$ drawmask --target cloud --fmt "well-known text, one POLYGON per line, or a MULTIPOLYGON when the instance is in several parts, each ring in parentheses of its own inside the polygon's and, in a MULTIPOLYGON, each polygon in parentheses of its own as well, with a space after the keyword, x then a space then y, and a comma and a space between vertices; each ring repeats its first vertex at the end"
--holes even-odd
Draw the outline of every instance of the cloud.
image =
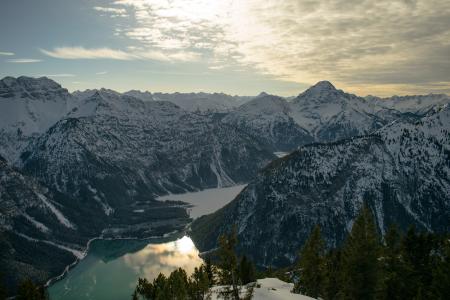
POLYGON ((53 50, 49 50, 41 49, 39 50, 44 54, 54 58, 65 59, 103 59, 126 60, 132 60, 137 58, 132 55, 124 51, 105 48, 93 48, 89 49, 82 47, 58 47, 53 50))
POLYGON ((18 59, 11 59, 7 60, 7 62, 12 63, 35 63, 43 61, 39 59, 22 58, 18 59))
POLYGON ((0 50, 0 55, 7 56, 12 56, 16 54, 12 52, 1 52, 0 50))
POLYGON ((58 47, 52 50, 39 49, 41 52, 51 57, 61 59, 101 59, 124 60, 126 61, 131 60, 146 60, 169 61, 195 61, 199 59, 198 53, 186 51, 181 52, 179 51, 159 51, 147 50, 141 47, 137 47, 126 51, 107 48, 90 48, 92 49, 81 47, 58 47))
POLYGON ((105 71, 100 71, 102 72, 97 72, 96 75, 105 75, 109 72, 105 71))
POLYGON ((95 10, 103 13, 107 13, 109 14, 113 17, 127 17, 128 15, 126 9, 122 8, 119 8, 103 7, 96 6, 92 8, 95 10))
POLYGON ((342 0, 315 1, 307 0, 268 0, 264 1, 252 0, 243 1, 223 0, 115 0, 115 5, 126 9, 133 18, 133 25, 121 29, 117 34, 139 43, 145 48, 157 51, 173 51, 194 53, 213 68, 218 65, 242 67, 285 80, 309 83, 325 79, 334 81, 343 88, 366 88, 369 93, 372 85, 378 92, 382 86, 397 88, 400 93, 417 86, 434 88, 432 84, 450 82, 450 2, 445 0, 382 0, 378 1, 342 0))

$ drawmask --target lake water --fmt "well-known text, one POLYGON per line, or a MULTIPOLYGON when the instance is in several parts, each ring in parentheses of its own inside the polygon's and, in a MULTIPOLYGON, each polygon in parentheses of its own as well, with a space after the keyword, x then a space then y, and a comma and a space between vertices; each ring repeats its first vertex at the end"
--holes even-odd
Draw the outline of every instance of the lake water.
POLYGON ((188 209, 189 213, 192 218, 196 218, 203 215, 211 213, 219 209, 227 204, 237 196, 246 186, 246 185, 231 186, 233 187, 219 188, 207 189, 202 191, 189 193, 179 194, 175 194, 163 196, 158 198, 158 200, 180 200, 192 204, 192 207, 188 209))
MULTIPOLYGON (((130 299, 139 277, 144 277, 152 281, 160 272, 168 275, 178 267, 185 269, 188 273, 193 272, 194 268, 202 263, 199 253, 192 241, 189 237, 184 236, 180 238, 165 239, 137 240, 96 240, 91 243, 87 256, 78 264, 61 280, 53 284, 49 288, 50 300, 84 300, 91 299, 100 300, 104 299, 111 300, 116 300, 130 299)), ((160 201, 168 199, 185 201, 193 205, 190 211, 191 216, 195 218, 215 211, 230 202, 246 185, 239 185, 234 187, 210 189, 199 192, 176 195, 171 195, 159 198, 160 201)))
POLYGON ((91 243, 91 247, 88 254, 74 269, 69 272, 65 278, 52 285, 49 289, 50 300, 70 300, 93 299, 100 300, 104 299, 113 300, 131 299, 131 295, 140 276, 152 280, 157 277, 159 273, 169 274, 178 267, 185 269, 188 273, 192 273, 195 267, 199 266, 202 262, 198 251, 190 238, 185 236, 172 242, 151 241, 147 240, 98 240, 91 243))

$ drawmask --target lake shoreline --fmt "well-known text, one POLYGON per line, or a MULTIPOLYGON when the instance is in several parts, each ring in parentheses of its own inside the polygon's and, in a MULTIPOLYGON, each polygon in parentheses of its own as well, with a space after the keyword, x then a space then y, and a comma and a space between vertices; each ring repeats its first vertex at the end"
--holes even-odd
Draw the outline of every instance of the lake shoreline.
POLYGON ((122 240, 134 240, 139 241, 163 239, 172 239, 172 237, 178 237, 182 234, 185 234, 188 227, 189 223, 183 231, 176 230, 171 232, 166 233, 160 236, 154 236, 142 238, 134 237, 116 237, 118 238, 106 237, 100 236, 89 239, 83 252, 83 256, 81 258, 77 258, 70 264, 66 266, 64 270, 61 274, 51 278, 47 280, 43 287, 49 288, 53 284, 59 281, 64 279, 70 270, 77 266, 87 255, 90 248, 92 242, 101 240, 105 241, 122 240))
MULTIPOLYGON (((127 237, 105 237, 104 234, 107 229, 103 230, 101 235, 90 239, 87 241, 82 257, 76 259, 65 267, 62 273, 47 280, 44 286, 48 288, 65 278, 69 273, 73 269, 82 261, 86 258, 93 242, 98 241, 128 240, 143 241, 149 240, 149 244, 153 242, 168 242, 173 241, 189 232, 189 228, 195 217, 189 214, 192 212, 192 208, 203 204, 199 203, 194 203, 190 201, 178 200, 177 198, 195 195, 199 193, 203 193, 207 195, 212 192, 225 189, 230 191, 235 190, 237 191, 231 193, 232 197, 226 197, 225 201, 220 201, 220 207, 224 206, 228 203, 233 200, 236 195, 245 188, 247 184, 241 184, 228 187, 205 189, 205 190, 188 193, 178 194, 171 194, 158 197, 155 200, 162 201, 173 200, 185 202, 186 204, 185 208, 192 220, 186 224, 183 229, 165 233, 161 235, 146 237, 135 237, 131 236, 127 237)), ((203 213, 208 214, 214 211, 203 213)))

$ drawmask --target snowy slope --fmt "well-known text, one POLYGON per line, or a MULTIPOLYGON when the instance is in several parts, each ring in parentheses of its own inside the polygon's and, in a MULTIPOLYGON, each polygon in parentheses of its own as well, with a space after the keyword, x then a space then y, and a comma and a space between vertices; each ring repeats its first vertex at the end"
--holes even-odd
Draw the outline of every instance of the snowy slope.
MULTIPOLYGON (((226 94, 220 93, 175 93, 171 94, 165 93, 154 93, 152 95, 154 100, 163 101, 167 101, 171 102, 184 109, 188 111, 211 112, 220 112, 227 111, 240 105, 252 99, 252 97, 231 96, 226 94)), ((139 98, 144 99, 143 97, 139 96, 139 98)))
POLYGON ((313 141, 313 139, 307 131, 294 121, 290 114, 291 110, 288 102, 281 97, 264 94, 261 95, 250 101, 242 105, 238 108, 226 115, 222 120, 223 123, 231 125, 245 132, 266 144, 275 151, 287 151, 295 149, 299 146, 313 141))
POLYGON ((36 79, 22 76, 18 78, 6 77, 0 81, 0 154, 12 162, 16 161, 21 151, 30 139, 44 132, 51 126, 62 118, 77 105, 77 100, 70 95, 68 91, 55 82, 47 78, 43 77, 36 79))
POLYGON ((137 90, 131 90, 129 91, 124 93, 124 95, 125 95, 133 97, 140 99, 144 101, 152 101, 154 100, 153 96, 150 92, 146 91, 144 92, 137 90))
POLYGON ((75 223, 79 219, 68 217, 69 209, 64 204, 61 195, 50 190, 32 178, 25 176, 15 169, 9 166, 7 162, 0 157, 0 253, 0 262, 3 271, 8 273, 7 280, 9 286, 13 287, 25 277, 42 282, 49 276, 52 271, 59 269, 58 273, 68 264, 75 260, 82 252, 83 239, 80 235, 80 229, 75 223), (30 253, 34 254, 30 258, 30 253))
POLYGON ((396 223, 405 229, 412 224, 421 229, 439 232, 449 232, 450 225, 450 109, 446 107, 414 124, 398 121, 384 127, 374 134, 327 144, 313 144, 301 147, 298 151, 273 162, 266 168, 228 205, 214 214, 197 219, 192 225, 194 241, 201 251, 214 248, 218 236, 234 224, 238 225, 241 251, 252 254, 253 259, 260 265, 285 265, 293 262, 301 245, 305 241, 314 225, 319 224, 329 246, 334 246, 343 240, 363 202, 367 202, 373 212, 380 232, 384 233, 389 224, 396 223))
POLYGON ((436 107, 441 107, 446 104, 450 103, 450 96, 443 94, 431 94, 427 95, 400 96, 388 97, 390 98, 365 97, 370 99, 375 102, 378 106, 390 109, 394 109, 401 112, 406 113, 413 113, 422 115, 426 113, 430 110, 436 107))
POLYGON ((21 165, 26 172, 62 193, 76 197, 83 196, 96 202, 103 208, 105 214, 126 204, 129 205, 140 199, 151 199, 159 195, 189 191, 194 191, 206 188, 228 186, 249 180, 258 170, 274 158, 273 153, 252 139, 234 129, 219 124, 207 116, 202 116, 184 111, 172 103, 163 101, 143 101, 129 96, 113 96, 98 92, 83 102, 77 110, 71 113, 70 117, 57 123, 27 147, 22 156, 21 165))
POLYGON ((295 121, 310 132, 314 136, 317 141, 334 141, 343 138, 360 135, 367 134, 383 126, 385 123, 374 115, 374 107, 363 98, 337 90, 329 81, 321 81, 301 94, 291 102, 291 114, 295 121))
POLYGON ((428 110, 433 107, 438 103, 446 103, 444 98, 435 101, 432 96, 417 96, 413 98, 406 98, 401 101, 385 100, 374 97, 364 98, 338 90, 329 81, 321 81, 289 101, 283 98, 263 93, 254 99, 234 109, 223 117, 223 122, 234 126, 260 139, 277 151, 291 151, 302 145, 312 142, 330 142, 349 137, 370 134, 385 125, 397 120, 404 120, 412 123, 420 119, 424 114, 418 111, 409 111, 402 108, 407 105, 412 107, 417 103, 416 99, 423 99, 418 102, 435 103, 431 106, 425 106, 428 110), (399 111, 395 108, 399 105, 399 111))
MULTIPOLYGON (((290 293, 294 286, 293 284, 284 282, 276 278, 266 278, 262 279, 258 279, 257 284, 253 291, 253 299, 258 300, 311 300, 315 298, 313 298, 298 294, 290 293)), ((219 294, 220 290, 224 287, 217 286, 212 288, 212 295, 211 299, 220 299, 219 294)), ((245 297, 246 288, 242 288, 241 292, 241 296, 245 297)))

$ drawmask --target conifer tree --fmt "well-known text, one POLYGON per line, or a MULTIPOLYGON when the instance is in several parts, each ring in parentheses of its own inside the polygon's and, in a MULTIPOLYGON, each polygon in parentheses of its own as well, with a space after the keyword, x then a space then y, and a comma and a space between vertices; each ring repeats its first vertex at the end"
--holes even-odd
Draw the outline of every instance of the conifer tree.
POLYGON ((211 287, 216 283, 215 276, 215 266, 212 265, 211 258, 208 256, 205 260, 205 271, 208 277, 209 286, 211 287))
POLYGON ((381 260, 382 264, 383 282, 381 298, 388 300, 389 299, 395 300, 396 299, 404 299, 407 287, 405 284, 404 276, 408 272, 401 256, 401 236, 397 226, 395 225, 391 225, 385 235, 384 240, 384 245, 382 251, 382 258, 381 260))
POLYGON ((252 262, 244 255, 241 259, 239 265, 239 276, 241 284, 245 285, 249 283, 257 281, 256 280, 256 273, 255 268, 252 262))
POLYGON ((224 285, 231 285, 232 287, 231 293, 234 300, 239 300, 238 280, 237 263, 237 257, 235 251, 235 247, 237 243, 237 232, 235 226, 230 234, 224 234, 219 237, 219 256, 220 260, 219 264, 220 270, 219 275, 220 279, 220 283, 224 285))
POLYGON ((323 256, 324 254, 324 241, 322 240, 319 226, 315 226, 310 236, 303 247, 300 253, 300 257, 298 265, 299 271, 299 279, 294 288, 294 292, 299 293, 316 298, 321 294, 321 289, 324 282, 323 266, 324 260, 323 256))
POLYGON ((433 281, 431 287, 431 298, 441 300, 448 299, 450 292, 450 236, 442 238, 442 239, 439 251, 435 257, 435 262, 433 270, 433 281))
POLYGON ((157 300, 170 299, 171 295, 169 288, 168 281, 167 277, 163 274, 161 272, 155 280, 154 278, 153 285, 153 297, 149 298, 149 299, 153 300, 157 300))
POLYGON ((325 257, 324 262, 324 280, 322 292, 322 297, 325 299, 337 299, 342 286, 341 280, 342 276, 342 272, 341 253, 342 253, 341 249, 337 248, 329 251, 325 257))
POLYGON ((186 271, 181 268, 178 268, 178 269, 172 272, 169 277, 167 283, 168 294, 170 295, 170 299, 177 300, 184 300, 188 298, 188 278, 186 272, 186 271))
POLYGON ((198 268, 195 268, 194 272, 190 278, 189 281, 189 295, 190 299, 195 300, 200 300, 207 299, 209 294, 209 286, 210 288, 209 280, 205 265, 203 265, 198 268))
POLYGON ((405 283, 409 287, 405 291, 403 297, 407 297, 411 299, 419 297, 428 297, 427 292, 427 287, 431 286, 432 282, 432 276, 433 272, 431 265, 431 254, 436 245, 434 239, 430 234, 417 232, 414 226, 410 227, 402 241, 401 255, 405 263, 406 270, 403 274, 405 283))
POLYGON ((351 231, 345 242, 343 249, 342 264, 343 279, 342 286, 341 297, 345 299, 363 299, 368 300, 375 299, 379 285, 380 271, 378 259, 380 252, 380 248, 379 239, 374 221, 371 213, 368 207, 364 205, 354 223, 351 231))

